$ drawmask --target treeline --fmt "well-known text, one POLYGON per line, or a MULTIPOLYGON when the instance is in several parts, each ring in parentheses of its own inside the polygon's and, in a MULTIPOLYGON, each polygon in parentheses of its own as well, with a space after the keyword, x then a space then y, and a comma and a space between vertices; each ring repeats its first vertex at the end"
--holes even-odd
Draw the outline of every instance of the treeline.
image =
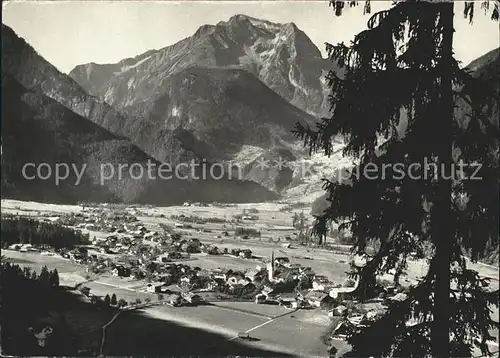
POLYGON ((201 218, 203 217, 196 216, 190 215, 192 216, 176 215, 171 215, 171 219, 184 222, 200 224, 211 223, 225 223, 228 221, 227 220, 223 218, 213 217, 201 218))
POLYGON ((283 203, 286 204, 286 205, 280 208, 279 211, 282 212, 291 212, 292 210, 299 209, 304 209, 309 207, 310 205, 310 204, 302 202, 298 202, 296 203, 283 203))
POLYGON ((260 237, 260 231, 257 230, 252 228, 247 228, 239 227, 235 229, 235 235, 238 236, 260 237))
POLYGON ((84 245, 90 243, 88 234, 83 234, 70 228, 65 227, 59 224, 42 222, 26 218, 1 218, 1 243, 3 248, 13 244, 21 244, 44 245, 50 246, 56 249, 67 248, 72 248, 76 245, 84 245))
MULTIPOLYGON (((128 302, 122 298, 118 299, 114 292, 111 297, 108 293, 105 297, 101 297, 91 294, 91 289, 86 286, 80 286, 78 289, 84 296, 88 297, 91 303, 95 305, 100 306, 113 307, 122 309, 129 305, 133 306, 134 304, 138 305, 143 302, 138 298, 133 301, 128 302)), ((163 300, 163 295, 159 294, 158 299, 159 301, 163 300)), ((145 302, 150 303, 152 299, 146 298, 145 302)))

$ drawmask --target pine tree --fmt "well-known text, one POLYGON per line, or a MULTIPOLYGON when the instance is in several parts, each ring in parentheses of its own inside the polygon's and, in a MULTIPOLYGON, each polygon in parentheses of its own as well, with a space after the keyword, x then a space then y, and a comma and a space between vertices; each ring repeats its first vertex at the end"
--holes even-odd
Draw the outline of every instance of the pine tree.
POLYGON ((292 225, 294 228, 298 228, 298 225, 300 218, 298 214, 299 213, 294 213, 293 217, 292 218, 292 225))
POLYGON ((55 270, 50 271, 49 276, 49 281, 52 286, 58 287, 60 282, 59 281, 59 277, 57 269, 53 269, 55 270))
MULTIPOLYGON (((353 249, 362 254, 370 241, 379 244, 378 252, 363 270, 367 273, 386 272, 394 268, 398 275, 404 268, 409 254, 431 243, 432 251, 428 254, 429 270, 417 286, 410 290, 407 300, 391 306, 385 315, 366 329, 358 330, 348 339, 353 348, 349 355, 353 357, 372 356, 438 357, 469 356, 474 345, 487 355, 489 350, 486 341, 492 338, 487 329, 499 326, 490 318, 489 304, 498 305, 498 293, 487 289, 487 282, 467 266, 463 253, 464 248, 475 261, 490 242, 498 243, 498 201, 492 200, 491 193, 498 193, 498 125, 488 118, 499 108, 492 101, 498 94, 488 85, 461 68, 453 56, 454 2, 403 1, 395 3, 390 9, 375 13, 368 21, 368 29, 358 34, 351 45, 327 45, 328 56, 342 67, 343 74, 329 73, 331 117, 322 119, 315 130, 298 124, 295 132, 311 150, 331 154, 333 137, 343 135, 345 142, 344 155, 356 158, 358 162, 351 172, 349 183, 326 180, 325 185, 331 205, 317 221, 316 230, 323 231, 329 219, 339 223, 341 229, 349 227, 356 241, 353 249), (469 179, 477 167, 460 167, 461 162, 481 164, 477 180, 469 179), (413 163, 420 163, 416 175, 400 175, 416 168, 413 163), (418 317, 418 324, 411 326, 406 324, 410 317, 418 317)), ((347 3, 353 7, 357 2, 332 1, 335 15, 340 16, 347 3)), ((464 14, 472 22, 475 6, 474 2, 465 2, 464 14)), ((491 18, 498 21, 500 4, 496 0, 491 18)), ((370 13, 370 2, 365 2, 365 11, 370 13)), ((481 6, 487 10, 490 4, 486 0, 481 6)))
POLYGON ((299 230, 301 230, 301 231, 307 228, 307 218, 305 216, 304 212, 302 211, 299 216, 299 222, 298 220, 299 230))
POLYGON ((50 282, 50 274, 48 269, 47 266, 43 266, 43 267, 38 278, 39 281, 45 284, 49 284, 50 282))
POLYGON ((24 277, 29 278, 27 279, 31 279, 32 275, 31 268, 29 267, 24 267, 23 270, 24 277))
POLYGON ((113 294, 111 298, 111 302, 110 300, 111 305, 115 305, 113 306, 117 305, 117 299, 116 294, 113 293, 113 294))
POLYGON ((111 299, 108 293, 107 295, 106 295, 104 300, 105 304, 109 306, 111 302, 111 299))

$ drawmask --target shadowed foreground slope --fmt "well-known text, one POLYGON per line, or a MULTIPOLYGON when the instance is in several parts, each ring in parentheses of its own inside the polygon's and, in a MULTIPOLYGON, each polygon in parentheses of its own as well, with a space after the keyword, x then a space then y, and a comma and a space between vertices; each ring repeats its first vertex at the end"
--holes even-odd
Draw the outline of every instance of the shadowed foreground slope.
POLYGON ((182 326, 173 322, 147 317, 139 311, 131 311, 120 315, 114 324, 109 327, 106 332, 106 342, 103 353, 107 356, 128 355, 145 355, 150 356, 154 355, 191 356, 241 356, 264 357, 284 357, 289 355, 279 352, 251 347, 245 345, 235 340, 231 341, 224 336, 196 328, 182 326))

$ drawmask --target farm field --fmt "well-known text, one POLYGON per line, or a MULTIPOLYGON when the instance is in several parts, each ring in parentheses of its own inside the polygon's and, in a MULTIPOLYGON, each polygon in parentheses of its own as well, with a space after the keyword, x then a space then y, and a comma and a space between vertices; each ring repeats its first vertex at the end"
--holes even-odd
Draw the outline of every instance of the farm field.
MULTIPOLYGON (((286 315, 275 320, 252 331, 251 334, 257 338, 263 338, 273 344, 286 346, 293 344, 294 347, 297 347, 297 353, 301 356, 310 356, 325 357, 327 353, 327 346, 321 342, 321 335, 326 331, 326 326, 307 322, 295 319, 292 315, 286 315)), ((335 342, 338 347, 347 345, 342 341, 335 342)))
MULTIPOLYGON (((326 325, 307 322, 301 314, 300 320, 295 318, 295 312, 290 311, 282 313, 274 319, 260 317, 242 312, 224 309, 216 306, 183 307, 177 308, 166 306, 153 307, 145 310, 145 315, 156 319, 162 319, 180 324, 187 327, 201 329, 222 335, 231 341, 236 339, 238 332, 248 332, 252 340, 243 344, 256 348, 272 350, 289 354, 293 354, 303 357, 325 357, 327 347, 319 339, 326 329, 326 325)), ((244 304, 232 302, 230 306, 237 309, 246 308, 244 304)), ((208 344, 205 349, 210 349, 212 345, 208 344)), ((270 310, 268 305, 269 313, 278 313, 270 310)), ((341 346, 346 344, 342 342, 337 343, 341 346)))
POLYGON ((141 312, 129 312, 121 315, 113 325, 108 328, 106 344, 104 348, 104 354, 108 356, 115 355, 164 355, 167 351, 169 355, 214 356, 246 356, 269 357, 294 356, 295 347, 288 342, 285 346, 280 346, 264 341, 243 342, 235 338, 238 331, 264 324, 268 320, 233 312, 229 315, 227 311, 211 307, 194 307, 188 312, 179 311, 174 308, 164 306, 150 308, 141 312), (215 320, 220 321, 223 325, 207 322, 215 320), (189 314, 189 320, 185 316, 189 314))

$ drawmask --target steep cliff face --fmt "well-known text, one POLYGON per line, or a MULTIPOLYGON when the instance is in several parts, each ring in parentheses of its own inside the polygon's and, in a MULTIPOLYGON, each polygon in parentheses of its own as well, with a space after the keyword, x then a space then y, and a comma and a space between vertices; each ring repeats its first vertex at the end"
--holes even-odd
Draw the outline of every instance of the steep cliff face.
POLYGON ((269 89, 252 75, 245 71, 237 69, 229 69, 190 67, 167 78, 156 90, 157 94, 144 102, 128 108, 127 112, 130 119, 124 123, 124 130, 134 142, 147 149, 148 153, 161 160, 176 152, 170 145, 177 140, 183 148, 209 160, 230 160, 245 145, 257 146, 267 150, 296 141, 291 132, 296 122, 313 124, 315 119, 290 104, 269 89))
POLYGON ((226 22, 200 27, 192 36, 160 50, 150 51, 134 58, 124 60, 116 64, 102 65, 88 64, 77 66, 69 75, 91 94, 98 97, 121 110, 151 97, 167 77, 191 66, 203 67, 236 68, 244 69, 254 75, 270 88, 291 103, 303 110, 315 114, 325 114, 325 95, 322 75, 330 69, 334 69, 330 61, 323 59, 319 50, 306 35, 293 23, 279 24, 242 15, 235 15, 226 22))

